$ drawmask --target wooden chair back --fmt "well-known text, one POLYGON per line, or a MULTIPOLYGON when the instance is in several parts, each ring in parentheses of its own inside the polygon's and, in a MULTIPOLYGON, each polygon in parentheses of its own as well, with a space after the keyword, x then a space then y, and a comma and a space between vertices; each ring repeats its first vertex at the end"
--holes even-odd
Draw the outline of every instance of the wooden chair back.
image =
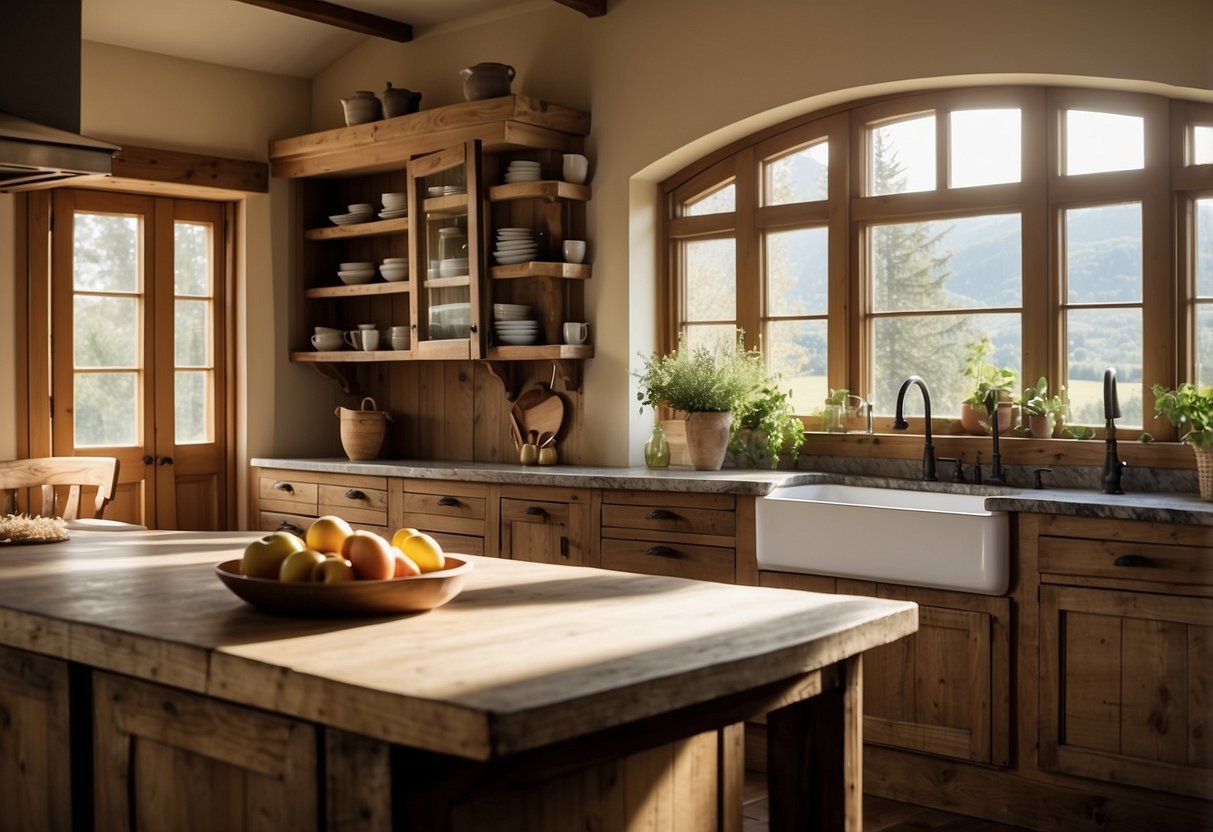
MULTIPOLYGON (((82 487, 96 488, 93 517, 102 518, 105 507, 114 497, 118 478, 119 464, 117 458, 101 457, 49 457, 0 461, 0 493, 4 498, 5 513, 15 513, 17 492, 23 489, 41 488, 42 498, 41 510, 35 513, 46 516, 60 516, 66 520, 78 520, 82 487), (56 488, 67 487, 61 513, 56 510, 56 488)), ((34 513, 32 504, 28 513, 34 513)))

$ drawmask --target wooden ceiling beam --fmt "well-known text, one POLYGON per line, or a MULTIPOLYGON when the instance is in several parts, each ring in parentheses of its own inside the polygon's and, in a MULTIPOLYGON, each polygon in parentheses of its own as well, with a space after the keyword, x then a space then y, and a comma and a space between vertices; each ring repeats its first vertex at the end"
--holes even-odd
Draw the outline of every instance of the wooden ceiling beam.
MULTIPOLYGON (((410 42, 413 38, 413 27, 409 24, 321 0, 237 0, 248 4, 368 35, 403 42, 410 42)), ((599 0, 603 5, 606 0, 599 0)))
POLYGON ((588 17, 594 17, 601 16, 606 14, 606 6, 607 0, 555 0, 560 4, 582 13, 588 17))

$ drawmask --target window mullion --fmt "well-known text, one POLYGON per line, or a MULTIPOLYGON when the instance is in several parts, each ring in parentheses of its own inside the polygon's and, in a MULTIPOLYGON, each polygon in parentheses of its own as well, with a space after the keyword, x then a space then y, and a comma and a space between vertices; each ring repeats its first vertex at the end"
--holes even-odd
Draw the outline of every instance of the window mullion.
POLYGON ((736 159, 736 296, 737 325, 744 330, 747 349, 759 347, 765 335, 761 321, 765 315, 765 289, 762 262, 762 241, 758 232, 757 213, 760 197, 760 180, 756 155, 752 147, 738 153, 736 159))

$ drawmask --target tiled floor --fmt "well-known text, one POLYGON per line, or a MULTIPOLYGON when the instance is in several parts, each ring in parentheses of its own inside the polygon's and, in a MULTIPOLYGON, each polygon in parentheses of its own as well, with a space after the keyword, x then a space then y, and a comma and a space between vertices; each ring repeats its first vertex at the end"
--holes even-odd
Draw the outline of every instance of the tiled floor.
MULTIPOLYGON (((864 801, 864 832, 921 832, 926 829, 935 832, 1029 832, 1022 828, 911 805, 866 795, 864 801)), ((765 778, 760 774, 748 774, 744 793, 743 832, 768 832, 768 820, 765 778)))

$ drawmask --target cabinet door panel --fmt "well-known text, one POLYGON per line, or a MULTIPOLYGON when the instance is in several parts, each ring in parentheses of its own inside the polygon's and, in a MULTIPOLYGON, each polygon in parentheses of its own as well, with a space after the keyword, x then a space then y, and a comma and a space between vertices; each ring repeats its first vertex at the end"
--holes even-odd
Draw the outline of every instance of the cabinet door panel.
POLYGON ((68 663, 22 651, 0 647, 0 830, 68 830, 72 828, 68 680, 68 663))
POLYGON ((1208 799, 1213 797, 1213 757, 1208 736, 1210 667, 1213 663, 1213 599, 1059 586, 1041 587, 1040 696, 1040 768, 1110 782, 1129 782, 1148 788, 1208 799))
POLYGON ((94 676, 94 793, 97 827, 103 829, 246 830, 271 829, 318 829, 316 735, 311 725, 171 689, 97 672, 94 676))

